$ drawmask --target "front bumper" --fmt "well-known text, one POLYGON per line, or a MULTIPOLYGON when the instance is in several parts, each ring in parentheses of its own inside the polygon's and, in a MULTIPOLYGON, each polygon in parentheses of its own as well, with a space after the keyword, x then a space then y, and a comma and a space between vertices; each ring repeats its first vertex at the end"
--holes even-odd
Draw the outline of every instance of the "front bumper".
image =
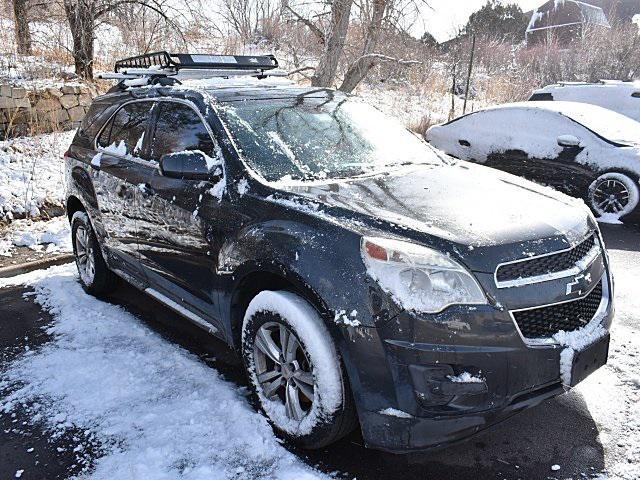
MULTIPOLYGON (((405 452, 435 448, 464 439, 520 411, 534 406, 565 391, 560 372, 560 355, 564 347, 556 343, 532 344, 525 342, 507 309, 496 306, 452 307, 439 314, 425 318, 406 312, 384 321, 378 322, 377 327, 349 336, 348 353, 345 358, 354 393, 364 439, 369 447, 395 452, 405 452), (480 378, 482 382, 453 383, 450 378, 465 372, 480 378)), ((592 321, 601 325, 608 331, 613 317, 613 303, 608 296, 604 306, 592 321)), ((596 341, 608 342, 608 334, 596 341)), ((602 281, 609 282, 606 273, 602 281)))

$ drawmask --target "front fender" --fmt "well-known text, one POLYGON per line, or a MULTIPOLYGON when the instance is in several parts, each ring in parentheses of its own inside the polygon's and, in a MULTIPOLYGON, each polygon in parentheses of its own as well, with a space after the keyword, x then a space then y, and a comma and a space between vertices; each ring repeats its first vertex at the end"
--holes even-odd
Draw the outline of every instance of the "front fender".
POLYGON ((307 289, 320 299, 326 310, 325 314, 330 314, 337 325, 373 327, 377 319, 383 315, 388 319, 389 307, 384 300, 385 296, 376 294, 379 290, 368 276, 360 254, 360 236, 356 233, 324 222, 322 230, 303 223, 287 220, 274 220, 246 227, 235 237, 227 240, 221 248, 218 260, 218 273, 233 276, 235 283, 250 272, 258 270, 273 272, 307 289))

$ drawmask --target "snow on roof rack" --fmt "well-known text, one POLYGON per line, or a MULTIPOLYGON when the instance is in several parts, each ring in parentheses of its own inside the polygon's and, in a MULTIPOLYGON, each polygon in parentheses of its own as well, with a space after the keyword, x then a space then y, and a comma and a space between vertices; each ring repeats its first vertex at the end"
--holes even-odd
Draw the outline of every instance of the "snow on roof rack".
POLYGON ((98 73, 98 78, 120 80, 118 87, 140 86, 159 83, 165 85, 178 82, 178 78, 200 78, 225 77, 242 75, 253 76, 260 79, 270 76, 283 76, 283 72, 267 72, 279 67, 278 62, 274 55, 247 56, 233 55, 170 53, 164 51, 160 51, 131 57, 116 61, 114 72, 98 73))

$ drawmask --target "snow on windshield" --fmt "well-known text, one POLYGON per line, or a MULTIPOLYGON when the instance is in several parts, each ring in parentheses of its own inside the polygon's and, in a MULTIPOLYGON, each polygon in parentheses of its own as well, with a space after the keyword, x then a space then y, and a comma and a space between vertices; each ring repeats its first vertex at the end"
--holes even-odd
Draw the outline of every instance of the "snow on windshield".
POLYGON ((283 178, 298 180, 349 177, 375 172, 396 165, 408 163, 441 163, 441 159, 434 150, 398 122, 365 103, 338 95, 320 96, 316 92, 294 98, 229 102, 220 108, 221 116, 229 128, 242 154, 252 168, 269 181, 277 181, 283 178))

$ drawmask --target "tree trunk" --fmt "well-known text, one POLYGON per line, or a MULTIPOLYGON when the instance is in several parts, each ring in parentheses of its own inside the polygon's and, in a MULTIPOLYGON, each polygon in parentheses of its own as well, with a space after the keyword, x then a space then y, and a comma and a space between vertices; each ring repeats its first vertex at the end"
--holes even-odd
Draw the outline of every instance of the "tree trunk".
POLYGON ((339 90, 349 93, 364 79, 372 67, 376 64, 377 60, 374 56, 370 56, 374 51, 378 45, 382 29, 383 22, 388 0, 373 0, 373 11, 367 29, 362 54, 356 61, 351 64, 344 78, 339 90))
POLYGON ((95 15, 94 2, 91 0, 65 0, 64 5, 67 18, 71 32, 73 41, 73 52, 76 74, 82 78, 92 80, 93 76, 94 47, 93 45, 95 22, 95 15))
POLYGON ((17 52, 18 54, 31 55, 32 51, 31 38, 28 21, 28 15, 27 0, 13 0, 13 6, 15 25, 15 29, 17 52))
POLYGON ((332 17, 328 34, 325 37, 325 49, 317 67, 311 80, 312 86, 321 87, 330 87, 333 83, 336 73, 339 61, 344 49, 345 42, 353 0, 335 0, 332 5, 331 12, 332 17))

